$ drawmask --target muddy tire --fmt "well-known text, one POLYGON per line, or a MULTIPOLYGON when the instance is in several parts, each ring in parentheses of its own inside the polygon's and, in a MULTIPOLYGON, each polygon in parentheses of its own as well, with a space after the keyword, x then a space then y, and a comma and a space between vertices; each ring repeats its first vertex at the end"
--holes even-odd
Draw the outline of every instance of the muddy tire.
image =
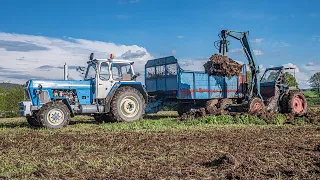
POLYGON ((289 92, 289 95, 286 95, 283 100, 284 108, 287 108, 283 110, 287 112, 288 113, 292 113, 299 116, 303 115, 307 113, 307 102, 305 97, 301 92, 297 91, 296 91, 289 92))
POLYGON ((182 103, 178 103, 177 108, 178 115, 181 116, 186 113, 190 111, 191 109, 191 108, 190 104, 182 103))
POLYGON ((40 111, 39 112, 39 117, 40 123, 43 127, 51 129, 55 129, 64 127, 68 125, 70 120, 70 112, 67 106, 63 103, 59 101, 60 102, 50 102, 41 107, 40 111))
POLYGON ((226 107, 227 109, 229 105, 233 104, 232 100, 227 98, 223 98, 225 99, 221 99, 219 103, 219 109, 222 110, 226 110, 226 107))
POLYGON ((34 116, 30 116, 26 117, 26 119, 29 125, 33 127, 41 127, 41 125, 36 116, 37 115, 32 115, 34 116))
POLYGON ((217 107, 219 100, 217 99, 210 99, 212 100, 208 100, 205 105, 206 111, 210 114, 215 114, 218 108, 217 107))
POLYGON ((120 87, 116 92, 112 100, 111 105, 111 111, 110 115, 114 121, 123 122, 129 122, 136 121, 142 118, 142 117, 145 113, 145 101, 142 94, 136 89, 131 87, 125 86, 124 87, 120 87))
POLYGON ((252 99, 249 103, 248 112, 251 113, 261 112, 265 110, 265 106, 263 102, 260 98, 259 98, 256 97, 252 99))

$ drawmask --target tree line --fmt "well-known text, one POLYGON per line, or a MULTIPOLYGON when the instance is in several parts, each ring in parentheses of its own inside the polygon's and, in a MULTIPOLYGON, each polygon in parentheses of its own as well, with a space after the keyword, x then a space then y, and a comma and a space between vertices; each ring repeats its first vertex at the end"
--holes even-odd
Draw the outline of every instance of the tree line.
POLYGON ((0 117, 15 117, 19 116, 19 109, 18 102, 23 101, 24 99, 24 91, 23 87, 19 87, 7 88, 1 87, 0 90, 0 117))

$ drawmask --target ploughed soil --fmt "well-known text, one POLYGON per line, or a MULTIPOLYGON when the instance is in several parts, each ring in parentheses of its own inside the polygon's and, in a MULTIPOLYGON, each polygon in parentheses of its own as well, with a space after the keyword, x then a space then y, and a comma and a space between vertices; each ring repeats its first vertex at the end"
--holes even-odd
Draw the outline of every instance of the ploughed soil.
POLYGON ((215 76, 220 76, 227 77, 238 76, 240 73, 242 69, 242 65, 231 59, 226 56, 221 55, 217 54, 215 54, 210 57, 209 61, 208 61, 204 64, 205 72, 210 75, 215 76))
POLYGON ((13 129, 7 129, 8 133, 1 132, 0 141, 0 179, 14 178, 21 179, 35 178, 40 179, 163 179, 268 179, 272 178, 281 179, 315 179, 320 178, 320 128, 315 126, 219 126, 201 130, 160 131, 108 131, 101 129, 76 131, 69 128, 65 130, 52 131, 46 130, 21 129, 17 131, 13 129))

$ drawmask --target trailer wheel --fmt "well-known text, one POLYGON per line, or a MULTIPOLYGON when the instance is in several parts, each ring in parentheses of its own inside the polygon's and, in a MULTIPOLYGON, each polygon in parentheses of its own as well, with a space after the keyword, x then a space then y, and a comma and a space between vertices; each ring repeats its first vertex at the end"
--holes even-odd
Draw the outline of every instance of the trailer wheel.
POLYGON ((255 97, 255 98, 252 99, 249 104, 249 108, 248 112, 251 113, 253 113, 261 111, 265 109, 265 106, 263 102, 260 98, 255 97))
POLYGON ((293 113, 300 116, 306 114, 307 110, 307 102, 305 97, 301 92, 295 91, 291 91, 289 95, 286 103, 287 103, 286 107, 289 109, 287 110, 289 113, 293 113))
POLYGON ((97 114, 93 116, 95 117, 94 118, 96 122, 101 123, 106 122, 104 123, 113 122, 111 117, 109 116, 111 115, 105 114, 97 114))
POLYGON ((233 104, 232 100, 227 98, 223 98, 225 99, 221 99, 219 103, 219 109, 222 110, 226 110, 224 109, 228 108, 229 105, 233 104))
POLYGON ((215 114, 218 108, 217 107, 219 100, 217 99, 210 99, 212 100, 208 100, 205 105, 206 109, 209 114, 215 114))
POLYGON ((67 106, 63 103, 58 101, 59 102, 50 102, 41 107, 40 111, 39 112, 39 119, 42 126, 46 128, 53 129, 61 128, 68 125, 70 120, 70 112, 67 106))
POLYGON ((145 112, 145 102, 142 94, 136 89, 131 87, 125 86, 124 87, 120 87, 116 92, 112 100, 111 105, 111 116, 115 121, 122 122, 130 122, 135 121, 141 119, 145 112))
POLYGON ((26 118, 29 125, 33 127, 41 127, 41 125, 36 116, 37 115, 33 115, 31 116, 27 116, 26 118))
POLYGON ((191 109, 191 105, 186 103, 178 103, 177 111, 179 116, 181 116, 186 113, 190 111, 191 109))

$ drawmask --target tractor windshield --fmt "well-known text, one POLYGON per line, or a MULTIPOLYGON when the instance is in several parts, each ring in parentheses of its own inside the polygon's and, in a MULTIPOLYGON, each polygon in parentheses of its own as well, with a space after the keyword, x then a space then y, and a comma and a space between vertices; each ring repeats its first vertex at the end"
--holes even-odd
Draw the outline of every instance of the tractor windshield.
POLYGON ((124 64, 120 63, 118 64, 112 64, 112 71, 113 79, 116 80, 131 80, 132 75, 133 77, 133 72, 130 64, 124 64))
POLYGON ((266 70, 266 71, 262 77, 261 80, 262 83, 267 82, 274 82, 278 79, 280 71, 278 70, 273 70, 269 69, 271 70, 266 70))

